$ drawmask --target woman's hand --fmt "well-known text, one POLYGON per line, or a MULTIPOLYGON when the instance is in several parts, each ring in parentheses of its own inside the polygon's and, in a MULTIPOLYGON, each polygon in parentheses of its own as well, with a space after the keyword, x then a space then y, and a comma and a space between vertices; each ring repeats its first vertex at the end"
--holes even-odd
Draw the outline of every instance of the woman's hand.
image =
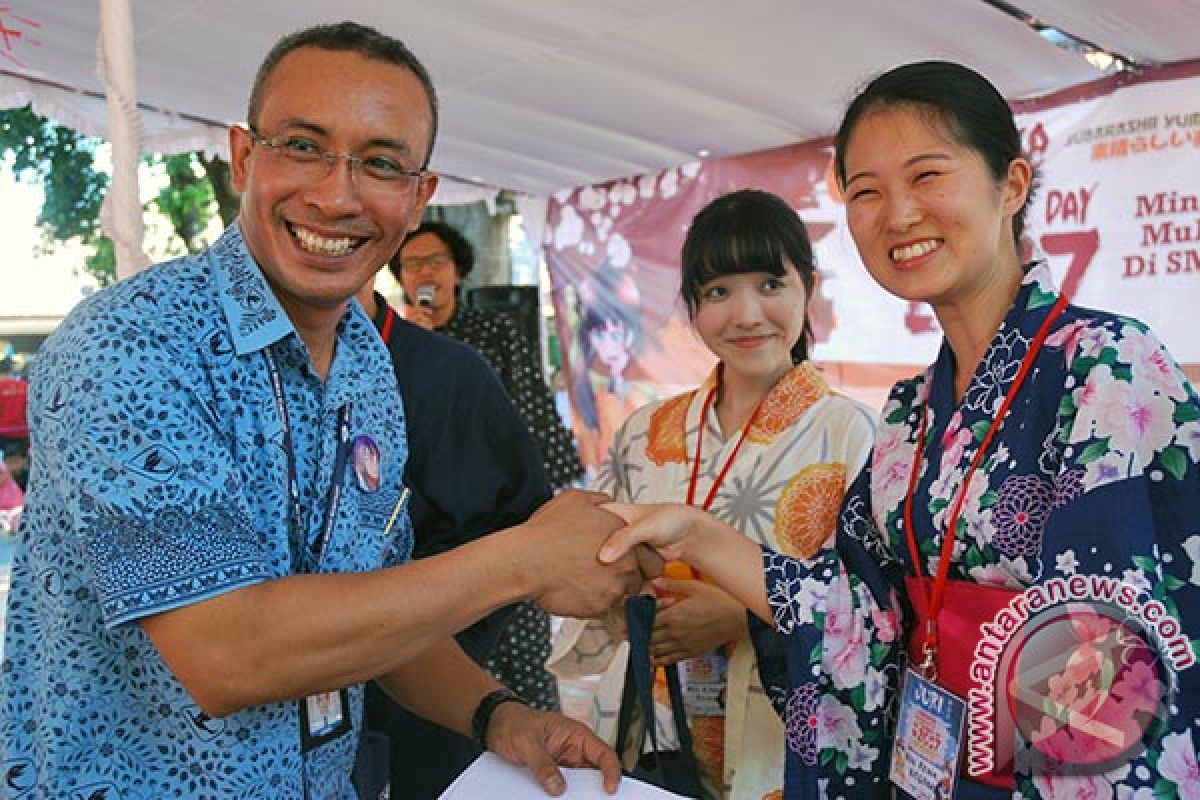
MULTIPOLYGON (((623 519, 627 526, 612 533, 599 550, 598 559, 609 564, 640 544, 653 548, 666 561, 679 560, 691 565, 761 619, 771 623, 772 615, 766 596, 761 547, 724 522, 698 508, 682 504, 649 504, 639 505, 613 502, 599 506, 623 519)), ((740 638, 736 636, 726 637, 723 629, 721 641, 740 638)))
POLYGON ((687 541, 697 525, 712 518, 698 509, 682 504, 647 504, 643 505, 613 502, 603 504, 601 508, 618 516, 626 522, 626 526, 612 534, 599 551, 599 559, 608 564, 618 559, 638 544, 645 544, 657 551, 664 560, 687 560, 687 541))
POLYGON ((735 599, 719 588, 699 580, 677 580, 659 578, 652 583, 659 597, 650 647, 652 661, 656 666, 666 665, 707 653, 719 646, 731 641, 742 640, 748 636, 746 609, 735 599))

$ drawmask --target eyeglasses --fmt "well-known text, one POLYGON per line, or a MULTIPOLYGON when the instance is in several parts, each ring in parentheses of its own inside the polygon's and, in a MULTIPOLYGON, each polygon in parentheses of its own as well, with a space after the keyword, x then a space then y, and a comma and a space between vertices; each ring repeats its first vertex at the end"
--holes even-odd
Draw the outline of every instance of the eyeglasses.
POLYGON ((424 256, 401 259, 401 270, 406 273, 415 273, 427 265, 434 271, 441 271, 453 265, 453 258, 449 253, 444 252, 424 256))
POLYGON ((409 170, 392 158, 380 155, 360 156, 347 153, 337 153, 324 150, 310 138, 294 134, 286 136, 270 137, 261 134, 253 128, 247 128, 253 142, 266 148, 273 154, 286 160, 296 178, 308 182, 317 182, 327 177, 338 160, 346 160, 352 180, 361 175, 358 189, 385 195, 407 194, 428 172, 424 169, 409 170))

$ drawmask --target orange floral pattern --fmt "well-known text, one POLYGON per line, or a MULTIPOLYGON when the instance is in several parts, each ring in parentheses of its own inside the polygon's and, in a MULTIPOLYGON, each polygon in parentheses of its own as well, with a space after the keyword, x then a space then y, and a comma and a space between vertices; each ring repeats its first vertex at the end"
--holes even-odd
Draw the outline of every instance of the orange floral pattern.
POLYGON ((780 495, 774 518, 774 532, 782 553, 790 556, 808 558, 815 554, 834 532, 846 485, 846 468, 844 464, 832 462, 812 464, 801 469, 790 479, 780 495))
POLYGON ((713 787, 724 787, 725 725, 725 716, 692 716, 689 721, 693 739, 693 750, 705 777, 713 787))
POLYGON ((686 442, 686 419, 689 406, 695 394, 694 391, 682 394, 663 403, 651 416, 647 433, 646 456, 658 466, 663 466, 668 463, 686 463, 688 456, 686 442))
MULTIPOLYGON (((744 441, 738 431, 723 432, 714 407, 705 414, 703 400, 719 379, 718 366, 697 389, 633 413, 616 435, 605 475, 610 482, 597 485, 624 503, 683 502, 690 486, 698 427, 705 430, 696 491, 704 498, 726 463, 731 466, 714 496, 710 512, 756 542, 775 551, 812 553, 832 532, 843 488, 867 459, 876 421, 875 413, 831 391, 817 368, 807 363, 796 366, 771 389, 744 441)), ((783 765, 777 754, 787 748, 781 720, 768 705, 750 700, 761 691, 753 648, 744 641, 729 654, 725 700, 728 716, 715 719, 690 716, 696 753, 708 787, 739 798, 779 798, 778 790, 783 782, 783 765)), ((597 729, 612 737, 626 663, 609 655, 592 659, 594 647, 590 639, 571 654, 594 671, 607 670, 597 701, 597 729)), ((670 717, 664 689, 656 684, 654 695, 660 720, 670 717)), ((618 652, 614 644, 605 654, 618 652)))
POLYGON ((789 372, 767 395, 748 432, 748 440, 760 444, 768 444, 778 435, 786 430, 822 398, 829 394, 829 387, 819 370, 809 361, 805 361, 789 372))

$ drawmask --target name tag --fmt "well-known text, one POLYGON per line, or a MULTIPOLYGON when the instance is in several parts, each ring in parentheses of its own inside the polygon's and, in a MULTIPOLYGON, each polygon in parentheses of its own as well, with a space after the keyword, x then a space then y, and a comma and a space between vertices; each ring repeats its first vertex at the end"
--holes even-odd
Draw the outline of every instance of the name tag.
POLYGON ((299 701, 302 751, 306 753, 350 731, 352 726, 350 713, 348 691, 343 689, 311 695, 299 701))
POLYGON ((688 714, 694 716, 725 716, 725 695, 728 664, 728 660, 718 652, 714 652, 680 662, 680 679, 685 708, 688 714))
POLYGON ((917 800, 948 800, 954 796, 957 780, 965 713, 965 702, 908 668, 905 675, 890 768, 890 780, 917 800))

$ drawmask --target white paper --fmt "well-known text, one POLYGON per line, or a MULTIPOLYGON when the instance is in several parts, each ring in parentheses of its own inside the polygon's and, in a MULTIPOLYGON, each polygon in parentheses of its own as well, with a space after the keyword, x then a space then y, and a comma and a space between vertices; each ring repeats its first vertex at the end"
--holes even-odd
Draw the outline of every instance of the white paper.
MULTIPOLYGON (((510 764, 491 752, 485 752, 468 767, 441 795, 440 800, 478 800, 482 798, 513 798, 519 800, 545 798, 549 797, 534 778, 533 773, 527 768, 510 764)), ((629 777, 622 777, 615 796, 605 792, 600 771, 591 769, 560 768, 567 782, 567 790, 560 797, 569 800, 683 800, 680 796, 629 777)))

